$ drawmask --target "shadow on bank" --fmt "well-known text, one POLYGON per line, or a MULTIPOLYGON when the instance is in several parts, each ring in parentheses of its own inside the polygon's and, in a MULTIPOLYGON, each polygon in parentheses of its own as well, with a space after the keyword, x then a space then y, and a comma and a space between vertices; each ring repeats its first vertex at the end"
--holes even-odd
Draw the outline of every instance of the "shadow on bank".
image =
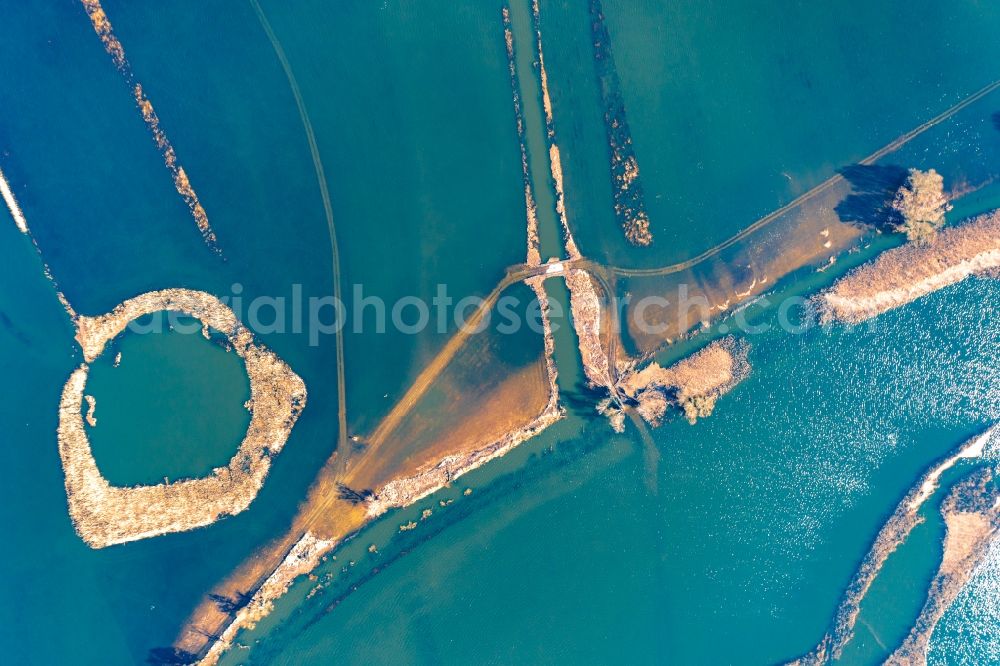
POLYGON ((868 165, 856 164, 839 169, 838 173, 851 185, 851 193, 834 208, 841 222, 874 229, 883 232, 892 232, 901 221, 898 213, 892 207, 893 198, 898 189, 905 183, 908 176, 908 170, 898 165, 868 165))

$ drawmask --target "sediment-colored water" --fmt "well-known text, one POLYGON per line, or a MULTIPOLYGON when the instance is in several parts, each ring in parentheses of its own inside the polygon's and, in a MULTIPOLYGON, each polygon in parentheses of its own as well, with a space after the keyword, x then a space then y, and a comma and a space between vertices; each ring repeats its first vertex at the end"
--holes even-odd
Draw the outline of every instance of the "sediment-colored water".
MULTIPOLYGON (((513 0, 509 14, 527 150, 520 150, 500 3, 260 3, 286 59, 283 63, 251 5, 134 6, 114 0, 102 3, 162 133, 169 138, 225 252, 225 262, 191 232, 192 212, 150 141, 150 126, 81 5, 8 8, 0 34, 7 81, 0 89, 0 169, 60 288, 79 313, 101 313, 137 294, 178 286, 249 303, 255 296, 324 297, 334 291, 329 220, 335 218, 348 310, 366 296, 431 298, 440 283, 455 297, 489 294, 509 266, 526 260, 526 182, 537 207, 540 261, 561 255, 562 211, 583 255, 612 267, 614 291, 662 295, 682 281, 703 289, 715 311, 701 336, 662 350, 681 330, 643 338, 633 329, 624 346, 658 354, 664 368, 721 335, 740 299, 813 293, 893 241, 860 228, 899 166, 936 167, 958 198, 953 221, 997 207, 995 97, 991 92, 938 122, 697 265, 664 275, 623 272, 674 265, 700 255, 997 80, 994 10, 961 1, 945 14, 910 12, 901 4, 789 10, 636 0, 602 7, 654 242, 648 249, 628 246, 615 215, 606 127, 587 3, 513 0), (540 88, 536 27, 541 34, 548 105, 540 88), (327 197, 317 184, 316 153, 322 155, 327 197), (553 187, 554 144, 563 200, 553 187)), ((693 426, 676 413, 643 441, 630 422, 618 436, 597 413, 574 333, 565 320, 552 333, 564 419, 439 492, 388 512, 294 583, 272 613, 225 656, 231 663, 378 662, 409 656, 415 661, 774 663, 805 653, 819 643, 854 572, 888 515, 931 462, 998 420, 997 281, 973 277, 896 308, 864 325, 785 331, 779 309, 759 302, 743 312, 771 329, 749 336, 752 371, 693 426)), ((309 387, 309 403, 248 510, 197 530, 92 551, 75 534, 68 512, 56 437, 60 388, 83 359, 66 313, 16 215, 0 227, 4 289, 0 291, 0 350, 9 456, 0 487, 9 593, 0 607, 5 656, 19 663, 133 663, 174 657, 170 645, 203 596, 262 547, 286 534, 302 498, 344 431, 364 440, 453 337, 455 325, 414 335, 349 330, 343 338, 349 424, 340 423, 335 336, 311 340, 307 326, 258 335, 309 387)), ((931 663, 959 653, 969 663, 989 663, 999 643, 988 631, 996 561, 994 548, 931 636, 931 663)), ((930 583, 938 563, 916 556, 887 562, 886 596, 870 595, 860 617, 894 637, 852 663, 874 663, 894 651, 916 619, 926 588, 902 611, 886 601, 895 579, 930 583)), ((142 422, 112 396, 95 390, 96 432, 109 425, 136 434, 137 455, 144 453, 142 422)), ((548 386, 538 336, 512 344, 506 363, 548 386)), ((127 347, 124 360, 156 372, 158 345, 127 347)), ((565 314, 571 306, 562 277, 550 277, 543 287, 565 314)), ((239 385, 196 408, 229 410, 239 385)), ((945 525, 933 529, 904 548, 941 544, 945 525)), ((239 432, 211 449, 227 461, 245 429, 239 432)), ((146 433, 151 455, 168 448, 167 435, 146 433)), ((450 396, 429 391, 426 412, 450 396)), ((171 405, 182 423, 196 406, 171 405)), ((201 464, 178 453, 183 471, 201 464)))

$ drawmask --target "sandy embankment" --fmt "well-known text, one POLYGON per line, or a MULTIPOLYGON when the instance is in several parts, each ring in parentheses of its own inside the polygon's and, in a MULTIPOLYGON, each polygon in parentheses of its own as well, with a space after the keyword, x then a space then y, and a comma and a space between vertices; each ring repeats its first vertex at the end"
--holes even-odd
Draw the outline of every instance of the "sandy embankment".
POLYGON ((533 437, 563 417, 563 412, 558 403, 558 388, 556 382, 556 370, 552 355, 554 346, 549 319, 549 304, 540 276, 529 281, 545 315, 542 319, 544 336, 546 367, 549 385, 549 398, 542 412, 533 420, 522 427, 509 432, 497 440, 475 449, 446 456, 434 464, 426 466, 415 474, 395 479, 377 489, 366 505, 368 516, 373 519, 392 508, 408 506, 442 488, 463 475, 494 459, 502 456, 519 444, 533 437))
POLYGON ((1000 498, 988 467, 975 472, 956 486, 942 504, 941 511, 946 527, 942 561, 936 574, 929 587, 928 596, 919 616, 904 642, 884 663, 888 666, 926 666, 929 643, 934 630, 943 615, 956 598, 986 555, 989 545, 1000 526, 1000 498))
POLYGON ((209 525, 224 516, 236 514, 247 508, 259 491, 270 468, 271 458, 281 450, 307 398, 304 382, 273 353, 255 344, 249 331, 241 326, 230 309, 208 293, 183 289, 150 292, 124 302, 108 314, 97 317, 76 316, 77 336, 87 362, 94 361, 109 341, 122 332, 131 320, 158 311, 177 311, 200 320, 206 326, 222 332, 246 366, 251 388, 251 421, 241 445, 226 467, 217 468, 207 477, 129 488, 111 486, 99 471, 87 437, 82 409, 88 369, 86 362, 74 371, 64 387, 59 409, 58 444, 64 471, 70 517, 78 534, 90 546, 96 548, 209 525))
POLYGON ((17 202, 6 178, 0 169, 0 194, 3 198, 18 229, 25 234, 29 234, 26 219, 17 202))
POLYGON ((639 403, 636 410, 646 421, 655 426, 659 425, 669 406, 674 405, 682 409, 690 422, 694 423, 698 418, 710 415, 718 398, 725 394, 747 377, 751 369, 748 359, 749 346, 746 342, 730 336, 714 342, 698 352, 665 369, 654 361, 641 370, 628 373, 619 380, 618 388, 627 397, 639 403))
POLYGON ((246 605, 235 613, 232 620, 216 638, 198 664, 215 664, 225 651, 231 647, 233 641, 240 630, 252 627, 271 612, 274 600, 284 595, 297 577, 307 574, 318 566, 324 555, 333 549, 338 541, 317 538, 314 534, 307 532, 292 548, 276 569, 269 575, 246 605))
MULTIPOLYGON (((558 406, 558 395, 554 394, 542 414, 529 424, 488 445, 465 453, 448 456, 436 464, 414 475, 396 479, 377 489, 365 503, 366 519, 358 528, 374 520, 391 509, 407 507, 446 486, 463 475, 508 452, 522 442, 536 435, 563 416, 563 412, 558 406)), ((295 545, 279 566, 271 573, 246 605, 237 612, 199 662, 203 666, 215 664, 224 652, 230 648, 240 630, 251 628, 273 610, 274 603, 286 593, 296 578, 309 573, 319 565, 324 555, 332 551, 347 535, 332 539, 322 539, 308 531, 295 545)))
POLYGON ((570 259, 578 259, 582 256, 576 244, 569 225, 565 203, 564 184, 560 150, 556 138, 551 98, 549 93, 547 73, 545 65, 540 24, 540 9, 538 0, 533 0, 532 5, 533 21, 536 39, 536 53, 538 62, 547 140, 549 145, 549 157, 550 169, 556 196, 556 210, 563 230, 566 253, 570 259))
POLYGON ((923 518, 919 513, 921 506, 936 492, 941 475, 961 460, 982 457, 987 445, 1000 433, 998 426, 994 426, 982 434, 962 444, 950 454, 923 474, 911 488, 881 529, 846 590, 835 615, 832 631, 826 635, 813 651, 790 664, 801 666, 812 664, 825 664, 840 657, 844 647, 852 640, 862 601, 887 560, 896 549, 904 543, 914 528, 923 522, 923 518))
MULTIPOLYGON (((240 630, 250 627, 269 613, 278 599, 283 596, 296 577, 306 574, 317 566, 323 557, 345 539, 390 509, 409 506, 483 464, 503 455, 520 443, 534 436, 562 417, 556 380, 556 370, 552 357, 554 346, 549 317, 549 307, 541 276, 526 281, 538 298, 541 305, 548 395, 541 412, 528 423, 489 440, 472 440, 466 449, 450 453, 379 485, 354 508, 336 497, 337 479, 320 479, 296 520, 290 538, 280 539, 270 548, 256 555, 231 584, 221 590, 228 597, 235 590, 256 589, 249 603, 230 617, 222 613, 213 602, 206 602, 196 611, 178 640, 177 647, 187 652, 204 653, 200 664, 214 664, 231 645, 240 630), (334 526, 311 520, 311 515, 341 516, 334 526), (274 569, 260 571, 262 562, 275 561, 274 569), (206 636, 219 636, 210 646, 205 644, 206 636), (256 588, 256 580, 264 581, 256 588)), ((351 468, 356 475, 366 476, 357 465, 351 468)), ((341 480, 352 483, 359 480, 349 476, 341 480)))
POLYGON ((691 259, 671 267, 664 267, 668 272, 653 274, 617 269, 618 274, 627 276, 633 304, 645 303, 644 310, 629 307, 624 318, 632 342, 641 353, 652 353, 676 341, 690 337, 720 318, 727 316, 766 293, 781 279, 806 266, 831 266, 842 253, 850 252, 863 242, 864 231, 861 227, 840 221, 835 211, 837 204, 851 193, 850 185, 842 180, 819 187, 787 206, 761 218, 735 236, 691 259), (719 258, 722 252, 743 258, 735 262, 719 258), (667 297, 668 303, 661 306, 655 303, 655 297, 667 297))
POLYGON ((516 126, 520 147, 522 174, 527 221, 527 232, 528 246, 526 263, 530 266, 536 266, 542 263, 540 252, 540 242, 538 229, 537 210, 532 189, 526 142, 524 121, 520 93, 520 84, 516 69, 515 50, 509 7, 503 6, 502 11, 505 44, 512 90, 512 97, 516 126))
POLYGON ((185 202, 206 244, 214 251, 218 253, 217 238, 209 223, 207 215, 184 169, 178 162, 175 150, 160 125, 159 119, 151 102, 140 84, 136 80, 121 43, 114 34, 110 20, 100 4, 100 0, 80 0, 95 32, 130 88, 142 116, 163 159, 164 164, 171 176, 177 192, 185 202))
POLYGON ((570 294, 571 311, 585 375, 592 386, 612 389, 614 384, 609 365, 608 353, 601 339, 602 313, 601 299, 593 279, 585 270, 571 269, 565 272, 565 281, 570 294))
POLYGON ((995 211, 939 232, 934 240, 922 245, 912 243, 884 252, 875 260, 855 270, 836 282, 832 288, 817 297, 822 322, 839 321, 847 323, 859 323, 911 302, 921 297, 975 275, 995 274, 1000 268, 1000 211, 995 211))
POLYGON ((443 488, 465 474, 496 458, 503 456, 517 445, 533 437, 562 417, 562 413, 556 405, 550 405, 540 416, 526 426, 508 434, 503 438, 484 447, 464 453, 447 456, 433 466, 414 475, 396 479, 376 490, 374 497, 366 504, 369 518, 376 518, 390 509, 406 507, 443 488))

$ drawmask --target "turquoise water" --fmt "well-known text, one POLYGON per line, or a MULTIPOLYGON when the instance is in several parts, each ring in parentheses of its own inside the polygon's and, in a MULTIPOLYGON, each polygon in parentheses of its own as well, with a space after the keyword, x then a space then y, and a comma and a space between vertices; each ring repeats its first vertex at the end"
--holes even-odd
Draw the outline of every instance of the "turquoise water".
POLYGON ((968 0, 949 4, 894 2, 827 5, 790 0, 776 3, 636 0, 603 3, 655 242, 649 249, 629 247, 613 216, 606 140, 590 40, 589 3, 557 0, 541 3, 546 58, 565 175, 568 209, 582 252, 622 266, 656 266, 683 260, 721 241, 834 174, 836 170, 862 158, 1000 77, 998 42, 991 37, 1000 18, 996 7, 968 0))
MULTIPOLYGON (((363 297, 379 297, 389 304, 411 295, 430 301, 441 283, 455 300, 473 294, 485 296, 502 277, 506 266, 524 261, 525 234, 520 162, 499 9, 467 2, 446 12, 425 3, 405 2, 390 11, 376 2, 301 4, 261 3, 300 86, 326 173, 341 252, 345 303, 352 316, 363 297)), ((263 275, 255 265, 242 280, 270 278, 265 294, 288 296, 296 276, 289 266, 315 273, 330 293, 329 243, 316 178, 292 95, 270 43, 250 6, 206 8, 197 3, 175 8, 137 7, 111 2, 105 7, 179 154, 204 199, 219 202, 209 213, 219 234, 247 244, 246 257, 269 264, 263 275), (233 180, 243 184, 234 196, 233 180)), ((442 334, 431 328, 418 335, 376 331, 371 308, 352 318, 346 339, 348 403, 352 430, 367 432, 456 328, 451 320, 442 334), (392 372, 371 372, 372 359, 392 372), (355 333, 354 321, 364 319, 364 331, 355 333)))
POLYGON ((532 15, 528 3, 516 1, 505 5, 509 8, 510 28, 514 42, 515 64, 522 116, 524 121, 525 147, 528 159, 528 173, 532 186, 532 193, 536 206, 536 213, 543 221, 539 226, 539 249, 542 261, 555 257, 564 257, 559 224, 551 224, 556 215, 556 196, 552 180, 544 116, 539 63, 537 52, 537 38, 532 15))
MULTIPOLYGON (((598 663, 621 659, 643 663, 774 663, 810 650, 825 631, 843 590, 882 522, 927 464, 997 419, 995 346, 998 332, 987 322, 1000 303, 996 283, 974 280, 884 317, 875 328, 813 330, 799 337, 779 331, 751 338, 752 375, 718 404, 716 414, 693 427, 677 419, 652 432, 662 453, 656 495, 648 491, 644 458, 634 430, 615 438, 602 421, 577 412, 508 458, 362 533, 320 576, 333 572, 331 588, 305 601, 310 582, 283 607, 281 629, 248 634, 242 641, 255 648, 232 656, 233 663, 307 663, 335 656, 348 662, 382 662, 400 655, 413 662, 493 662, 598 663), (438 513, 407 536, 392 536, 398 525, 418 517, 426 505, 438 513), (449 497, 456 503, 439 512, 435 502, 449 497), (469 499, 459 493, 468 484, 476 489, 469 499), (369 543, 378 543, 379 556, 366 553, 369 543), (497 478, 480 490, 480 475, 497 478)), ((887 570, 885 578, 865 606, 864 619, 905 632, 906 614, 918 608, 938 552, 931 519, 887 570)), ((871 663, 870 656, 842 663, 871 663)), ((753 323, 774 320, 767 312, 753 323)))
MULTIPOLYGON (((997 419, 997 284, 975 279, 882 318, 872 327, 754 335, 751 378, 720 402, 716 415, 692 428, 678 419, 653 432, 661 457, 651 492, 646 458, 633 428, 617 437, 592 412, 593 395, 583 387, 570 329, 556 332, 566 418, 541 436, 434 497, 372 525, 317 573, 333 573, 330 588, 308 600, 305 580, 246 643, 260 643, 229 658, 267 663, 401 661, 770 663, 808 651, 823 635, 843 588, 885 516, 929 461, 997 419), (410 534, 397 529, 427 507, 435 514, 410 534)), ((107 3, 106 10, 219 236, 221 259, 206 250, 125 87, 78 5, 8 7, 0 32, 5 78, 0 90, 0 160, 52 271, 77 312, 98 315, 142 291, 180 285, 249 301, 255 296, 327 296, 332 288, 330 242, 312 158, 288 81, 250 5, 175 3, 168 6, 107 3)), ((779 18, 758 7, 632 3, 605 6, 657 241, 646 255, 623 247, 607 202, 610 191, 584 4, 542 2, 542 21, 570 214, 584 252, 623 263, 660 263, 695 253, 993 79, 995 18, 959 2, 946 17, 892 7, 786 7, 779 18)), ((523 191, 498 2, 263 4, 298 80, 326 170, 346 285, 364 284, 364 295, 429 297, 442 282, 454 297, 486 293, 524 253, 523 191)), ((315 472, 335 447, 337 402, 333 337, 311 346, 306 330, 260 335, 308 384, 309 402, 252 508, 207 528, 93 552, 80 541, 69 522, 55 438, 59 391, 82 357, 29 241, 1 223, 0 362, 7 458, 0 476, 0 511, 8 541, 0 562, 7 584, 0 608, 4 656, 15 663, 143 663, 151 649, 168 645, 201 596, 261 544, 285 530, 315 472)), ((123 338, 121 367, 95 366, 95 451, 104 470, 129 482, 195 473, 226 459, 242 437, 244 385, 237 361, 199 337, 123 338), (169 409, 220 416, 184 428, 186 453, 161 466, 169 423, 162 408, 178 391, 196 399, 169 409), (144 382, 145 369, 164 369, 164 380, 144 382), (175 362, 198 357, 190 377, 175 362), (147 426, 164 436, 139 438, 147 426)), ((415 335, 364 332, 347 335, 348 408, 352 433, 370 430, 447 337, 449 330, 415 335)), ((943 129, 956 164, 972 133, 989 140, 989 100, 972 122, 943 129)), ((938 163, 942 143, 914 144, 911 157, 938 163)), ((978 192, 967 212, 997 204, 996 188, 978 192)), ((987 165, 997 146, 986 142, 972 162, 987 165)), ((544 162, 532 148, 535 178, 545 180, 544 162)), ((551 296, 565 305, 564 287, 550 283, 551 296)))
MULTIPOLYGON (((365 530, 317 572, 318 581, 300 583, 269 622, 240 638, 251 650, 230 653, 229 663, 310 663, 335 656, 348 662, 406 660, 414 662, 585 662, 772 663, 808 651, 824 634, 841 593, 882 522, 927 464, 997 417, 992 352, 998 340, 990 322, 999 297, 994 282, 979 281, 956 287, 859 329, 813 329, 800 336, 774 330, 751 338, 752 377, 721 402, 717 414, 693 428, 676 421, 653 433, 662 454, 654 494, 645 480, 651 471, 633 432, 617 438, 585 406, 588 399, 571 356, 559 358, 574 341, 557 335, 561 388, 576 391, 564 401, 574 409, 567 419, 508 457, 462 481, 477 487, 470 499, 448 489, 365 530), (396 535, 398 525, 418 519, 426 506, 437 512, 411 534, 396 535), (438 511, 435 502, 455 501, 438 511)), ((865 610, 867 622, 885 618, 899 637, 921 602, 935 557, 935 532, 924 530, 911 542, 911 560, 895 560, 865 610), (908 582, 908 598, 900 599, 898 579, 908 582)), ((750 323, 776 325, 776 312, 766 309, 749 315, 750 323)), ((816 275, 791 293, 812 290, 832 277, 816 275)), ((549 295, 562 304, 565 292, 553 280, 549 295)), ((855 663, 868 663, 873 657, 861 650, 855 663)))
POLYGON ((945 525, 939 509, 941 502, 955 482, 968 474, 974 465, 967 463, 961 463, 942 475, 941 486, 919 512, 925 521, 914 528, 909 537, 888 559, 861 604, 854 638, 846 647, 838 663, 851 664, 881 664, 904 641, 917 618, 927 597, 927 590, 941 562, 945 525))
POLYGON ((927 663, 937 666, 944 664, 956 664, 969 665, 996 662, 1000 653, 1000 634, 998 630, 996 597, 1000 551, 994 541, 980 568, 973 576, 969 583, 945 614, 934 633, 927 663))
MULTIPOLYGON (((179 286, 203 289, 224 297, 237 281, 247 294, 282 294, 292 282, 301 282, 305 294, 326 293, 329 282, 328 254, 323 226, 305 224, 293 234, 274 222, 319 207, 284 198, 256 202, 253 214, 226 222, 227 201, 241 200, 280 173, 285 181, 309 184, 310 171, 248 174, 198 169, 180 137, 171 137, 221 239, 225 235, 224 262, 206 250, 186 208, 176 193, 128 92, 78 5, 12 9, 2 26, 6 84, 2 88, 3 167, 55 276, 78 312, 101 315, 126 298, 150 289, 179 286), (209 192, 213 174, 231 190, 221 200, 209 192)), ((93 552, 81 542, 69 522, 55 436, 60 388, 81 358, 71 330, 27 240, 7 222, 3 226, 6 281, 4 312, 21 343, 4 346, 2 360, 9 459, 2 480, 7 541, 2 567, 11 582, 2 607, 2 633, 9 659, 23 663, 134 663, 144 661, 150 648, 170 644, 184 618, 213 583, 241 562, 248 552, 286 527, 316 468, 331 451, 336 425, 323 412, 336 413, 334 383, 328 377, 335 361, 331 344, 309 348, 305 336, 270 336, 266 341, 307 381, 310 402, 257 501, 247 513, 207 529, 93 552)), ((244 377, 233 394, 232 375, 220 370, 218 389, 200 411, 220 413, 219 431, 230 425, 229 440, 198 448, 213 458, 178 460, 172 473, 188 473, 234 451, 243 434, 231 416, 242 410, 244 377)), ((155 456, 163 441, 141 438, 145 424, 122 411, 111 393, 97 403, 98 429, 119 424, 134 434, 127 442, 106 442, 118 449, 131 444, 130 457, 155 456)), ((156 365, 156 346, 140 340, 135 354, 124 353, 122 372, 156 365)), ((244 146, 243 158, 278 152, 263 132, 259 142, 244 146)), ((219 364, 213 362, 194 369, 207 372, 191 381, 204 389, 219 364)), ((304 145, 286 153, 309 164, 304 145)), ((166 108, 160 113, 168 134, 173 134, 166 108)), ((275 90, 282 81, 275 66, 275 90)), ((298 122, 292 108, 287 123, 298 122)))
MULTIPOLYGON (((243 299, 243 312, 255 296, 319 297, 332 291, 330 243, 315 171, 293 96, 272 47, 249 5, 138 6, 112 2, 104 7, 218 235, 222 258, 207 251, 120 77, 79 5, 11 8, 0 28, 5 81, 0 90, 0 160, 50 267, 78 313, 101 314, 131 295, 176 285, 243 299)), ((442 282, 454 299, 490 291, 508 266, 525 259, 523 191, 499 9, 468 3, 447 13, 412 3, 403 11, 381 11, 376 2, 335 7, 264 6, 298 78, 325 165, 341 249, 348 309, 353 305, 353 282, 390 303, 402 295, 431 296, 442 282), (359 69, 349 53, 368 54, 377 43, 381 54, 359 69)), ((69 522, 55 438, 60 387, 82 358, 31 246, 8 222, 3 225, 5 276, 3 333, 11 342, 1 351, 9 457, 1 480, 8 544, 0 566, 11 582, 0 613, 6 657, 22 663, 138 663, 153 649, 169 645, 201 596, 256 548, 286 529, 313 476, 335 447, 337 405, 334 342, 329 334, 311 346, 307 328, 258 336, 306 381, 309 402, 256 501, 246 513, 203 529, 94 552, 83 546, 69 522)), ((347 335, 348 407, 352 431, 370 428, 445 340, 447 332, 373 334, 347 335)), ((109 397, 97 402, 98 430, 117 421, 134 432, 132 455, 156 458, 155 442, 138 438, 144 426, 109 397)), ((174 474, 200 469, 236 449, 242 434, 228 416, 215 426, 228 439, 178 462, 174 474)), ((242 399, 221 386, 202 410, 242 410, 242 399)), ((149 348, 122 361, 154 366, 156 353, 149 348)), ((208 383, 210 363, 194 383, 208 383)))
POLYGON ((250 397, 249 383, 242 360, 235 353, 221 348, 225 338, 216 333, 214 344, 201 336, 199 322, 179 317, 180 330, 141 335, 125 333, 91 367, 85 392, 95 398, 97 427, 87 428, 93 454, 103 475, 114 485, 156 484, 166 476, 171 479, 206 476, 214 468, 227 466, 250 422, 250 415, 244 404, 250 397), (102 408, 105 404, 111 406, 106 417, 102 408), (118 368, 113 364, 121 353, 118 368))

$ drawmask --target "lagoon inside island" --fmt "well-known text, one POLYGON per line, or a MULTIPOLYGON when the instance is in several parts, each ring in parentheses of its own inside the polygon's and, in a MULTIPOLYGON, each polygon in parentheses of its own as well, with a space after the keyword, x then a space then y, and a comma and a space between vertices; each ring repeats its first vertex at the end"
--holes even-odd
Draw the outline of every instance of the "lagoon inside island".
MULTIPOLYGON (((172 289, 147 293, 124 302, 108 314, 97 317, 75 316, 78 340, 86 362, 73 372, 64 388, 60 403, 59 448, 65 474, 70 514, 78 533, 91 547, 101 547, 209 525, 224 516, 237 514, 246 509, 256 496, 264 482, 273 457, 281 451, 306 401, 306 387, 302 380, 272 352, 255 344, 251 333, 239 323, 231 310, 209 294, 190 290, 172 289), (214 331, 221 333, 232 350, 243 360, 249 380, 250 398, 247 404, 251 416, 245 437, 227 466, 214 469, 208 477, 126 488, 112 486, 102 475, 93 455, 80 412, 90 364, 100 355, 110 341, 122 333, 129 324, 148 314, 178 311, 199 321, 205 339, 214 331)), ((88 425, 93 426, 94 398, 88 395, 88 425)))
MULTIPOLYGON (((45 599, 110 597, 82 626, 96 637, 79 658, 104 663, 289 663, 324 660, 526 661, 559 644, 567 661, 670 658, 682 662, 799 663, 921 663, 988 566, 995 524, 996 335, 1000 155, 991 117, 1000 99, 980 14, 962 8, 928 35, 928 72, 945 72, 950 52, 969 66, 926 85, 899 78, 900 63, 867 44, 889 9, 862 8, 835 17, 819 7, 779 18, 792 27, 768 34, 773 15, 639 1, 621 5, 520 0, 484 5, 289 7, 262 1, 235 8, 137 8, 91 1, 50 19, 66 33, 49 62, 77 60, 90 74, 67 102, 115 99, 103 114, 57 113, 58 103, 37 105, 67 155, 120 154, 127 173, 90 169, 71 182, 30 149, 46 137, 13 120, 11 149, 0 157, 13 271, 38 281, 0 299, 0 333, 16 352, 3 358, 31 379, 12 399, 11 423, 51 447, 19 446, 12 468, 39 467, 35 488, 12 478, 10 487, 62 522, 32 521, 41 539, 51 530, 51 560, 83 572, 61 590, 15 553, 12 568, 37 581, 15 626, 32 637, 34 618, 45 599), (182 367, 195 387, 219 375, 218 392, 197 388, 198 405, 163 398, 163 428, 135 429, 128 454, 150 458, 143 479, 111 461, 140 401, 115 400, 113 371, 142 367, 156 383, 158 358, 125 325, 160 312, 180 314, 216 356, 182 367), (444 282, 460 297, 478 297, 461 322, 413 333, 345 328, 332 335, 251 323, 246 304, 267 302, 277 321, 274 293, 343 298, 349 313, 367 297, 430 299, 444 282), (837 69, 849 54, 821 36, 805 50, 793 35, 853 34, 871 80, 854 80, 837 69), (742 39, 726 26, 744 24, 771 38, 739 42, 747 57, 736 63, 701 45, 742 39), (89 221, 84 236, 50 195, 59 186, 89 221), (769 85, 816 113, 790 114, 758 92, 769 85), (204 457, 170 445, 170 432, 204 437, 204 457), (725 114, 712 101, 710 79, 742 100, 725 114), (118 198, 136 191, 153 212, 145 225, 118 198), (911 172, 940 174, 939 189, 923 198, 911 172), (260 74, 253 92, 231 75, 243 61, 260 74), (908 241, 904 212, 932 232, 908 241), (539 324, 510 332, 497 326, 509 315, 539 324), (385 59, 344 62, 376 43, 385 59), (181 89, 198 90, 204 112, 192 113, 181 89), (217 427, 194 427, 206 413, 219 415, 217 427), (177 466, 157 468, 156 457, 173 452, 177 466), (786 137, 764 150, 754 136, 786 137)), ((31 658, 57 659, 58 636, 31 658)), ((28 534, 28 522, 12 519, 14 541, 28 534)), ((27 9, 10 20, 30 33, 27 9)))

